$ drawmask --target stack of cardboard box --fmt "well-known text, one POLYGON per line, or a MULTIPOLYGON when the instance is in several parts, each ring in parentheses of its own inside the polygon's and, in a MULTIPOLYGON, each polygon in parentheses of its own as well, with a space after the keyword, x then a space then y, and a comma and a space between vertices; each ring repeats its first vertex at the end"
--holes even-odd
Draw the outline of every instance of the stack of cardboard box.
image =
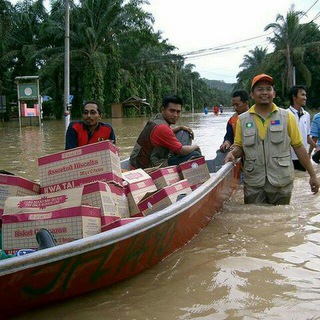
POLYGON ((4 174, 0 174, 0 217, 3 210, 2 246, 6 252, 11 253, 26 248, 37 248, 36 233, 40 228, 45 228, 52 232, 59 244, 75 240, 123 225, 160 210, 177 201, 178 197, 186 195, 210 178, 209 172, 204 157, 192 159, 178 166, 150 169, 148 174, 145 170, 139 169, 122 173, 118 148, 109 141, 104 141, 38 158, 40 184, 23 178, 4 174))
MULTIPOLYGON (((25 248, 34 248, 36 244, 35 232, 42 227, 52 231, 59 245, 60 244, 101 232, 101 224, 106 225, 122 218, 129 217, 128 205, 123 184, 120 162, 119 151, 115 145, 108 141, 105 141, 49 155, 38 159, 40 182, 37 194, 40 186, 40 195, 32 197, 8 197, 5 203, 3 216, 2 247, 7 252, 12 252, 25 248)), ((18 180, 17 185, 22 184, 18 180)))
POLYGON ((96 234, 101 232, 101 209, 97 207, 87 206, 82 205, 82 199, 83 187, 71 189, 53 193, 34 196, 16 197, 9 197, 6 201, 3 217, 2 236, 2 242, 3 250, 8 253, 14 253, 22 248, 36 249, 38 246, 36 239, 36 234, 39 229, 44 228, 48 229, 54 236, 58 244, 61 244, 96 234))

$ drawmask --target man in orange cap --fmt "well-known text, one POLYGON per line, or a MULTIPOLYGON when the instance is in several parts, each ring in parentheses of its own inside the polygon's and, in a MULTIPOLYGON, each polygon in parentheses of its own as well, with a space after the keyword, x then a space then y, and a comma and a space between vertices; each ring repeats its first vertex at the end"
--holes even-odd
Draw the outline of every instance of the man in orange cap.
POLYGON ((225 162, 231 161, 235 162, 237 158, 244 156, 244 202, 247 204, 253 203, 255 204, 264 203, 276 205, 281 204, 289 204, 292 192, 294 176, 294 169, 291 157, 290 146, 292 146, 299 160, 309 173, 310 177, 309 181, 312 193, 317 193, 319 188, 319 184, 303 142, 299 128, 293 114, 284 109, 278 107, 272 102, 275 97, 274 82, 273 78, 266 74, 259 74, 253 78, 251 86, 251 96, 255 103, 248 111, 240 115, 236 127, 236 134, 234 144, 234 149, 227 154, 225 162))

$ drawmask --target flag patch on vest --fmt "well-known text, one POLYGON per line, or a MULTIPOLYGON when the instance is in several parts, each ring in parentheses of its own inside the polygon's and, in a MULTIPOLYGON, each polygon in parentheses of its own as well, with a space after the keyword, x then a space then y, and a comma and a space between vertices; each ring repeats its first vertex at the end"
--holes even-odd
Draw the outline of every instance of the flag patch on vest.
POLYGON ((247 124, 246 122, 246 128, 250 128, 253 127, 253 123, 252 122, 248 122, 247 124))
POLYGON ((277 120, 273 120, 271 121, 271 125, 280 125, 280 121, 278 118, 277 120))

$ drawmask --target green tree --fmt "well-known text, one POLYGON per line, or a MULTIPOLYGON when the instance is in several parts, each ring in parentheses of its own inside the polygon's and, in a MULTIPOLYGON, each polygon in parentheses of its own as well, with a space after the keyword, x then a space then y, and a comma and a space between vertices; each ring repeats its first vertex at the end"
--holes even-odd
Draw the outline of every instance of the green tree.
POLYGON ((283 94, 292 86, 295 80, 294 77, 294 69, 297 69, 301 74, 307 86, 310 87, 312 77, 310 71, 304 62, 305 56, 306 48, 312 44, 314 44, 313 40, 309 38, 310 42, 306 42, 305 39, 308 39, 308 28, 300 24, 300 18, 305 14, 301 11, 294 11, 294 7, 293 4, 285 17, 279 14, 277 15, 275 23, 268 24, 265 28, 265 31, 273 28, 274 36, 269 38, 270 42, 274 47, 274 51, 270 56, 270 60, 280 68, 284 71, 281 73, 282 92, 283 94))
POLYGON ((237 83, 236 88, 246 88, 250 92, 251 81, 254 76, 260 73, 264 73, 267 68, 268 70, 267 57, 267 49, 263 48, 255 47, 254 50, 249 50, 249 54, 245 55, 243 61, 239 66, 244 69, 237 74, 237 83))
POLYGON ((1 33, 0 52, 0 95, 4 95, 8 94, 7 87, 9 81, 8 77, 9 75, 8 60, 5 56, 8 50, 10 39, 10 33, 12 26, 12 11, 13 9, 11 5, 8 1, 0 0, 0 35, 1 33))
POLYGON ((39 71, 43 65, 43 60, 39 57, 38 53, 41 48, 39 41, 39 33, 43 22, 47 17, 47 12, 43 4, 43 0, 38 0, 34 2, 26 0, 19 3, 14 7, 12 19, 12 27, 10 30, 11 34, 10 35, 11 40, 8 44, 7 51, 3 58, 9 61, 9 67, 14 69, 13 76, 38 75, 39 71))

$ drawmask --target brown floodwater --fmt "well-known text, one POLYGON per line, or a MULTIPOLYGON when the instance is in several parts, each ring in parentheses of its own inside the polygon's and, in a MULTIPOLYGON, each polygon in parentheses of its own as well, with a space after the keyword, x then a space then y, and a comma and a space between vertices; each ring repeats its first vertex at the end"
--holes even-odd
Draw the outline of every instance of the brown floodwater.
MULTIPOLYGON (((320 206, 319 195, 311 194, 306 173, 298 172, 296 176, 291 204, 283 206, 260 206, 243 204, 243 195, 241 185, 236 191, 231 199, 200 234, 182 248, 152 268, 132 278, 108 288, 26 314, 16 319, 101 319, 140 320, 195 319, 199 320, 226 319, 320 319, 320 206)), ((0 129, 1 139, 1 168, 32 179, 38 179, 37 157, 64 150, 64 128, 63 121, 46 121, 42 127, 25 127, 20 129, 12 123, 0 129)), ((195 143, 199 144, 204 155, 208 158, 214 157, 224 135, 226 122, 232 113, 226 113, 215 116, 211 113, 207 115, 201 114, 184 114, 179 123, 192 126, 195 133, 195 143)), ((125 119, 109 119, 115 130, 121 158, 125 158, 129 155, 137 136, 147 119, 143 118, 125 119)), ((319 178, 320 172, 319 166, 315 165, 315 169, 319 178)))

